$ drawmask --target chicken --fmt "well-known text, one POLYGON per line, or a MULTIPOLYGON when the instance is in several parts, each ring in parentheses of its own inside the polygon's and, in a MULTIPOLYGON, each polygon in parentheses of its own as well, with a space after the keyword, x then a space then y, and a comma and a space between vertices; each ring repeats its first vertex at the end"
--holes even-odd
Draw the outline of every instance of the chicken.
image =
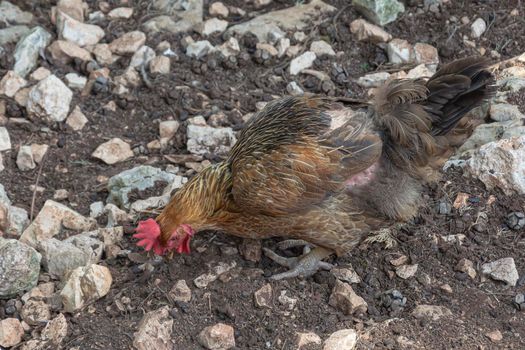
POLYGON ((411 219, 416 215, 420 202, 423 185, 434 177, 444 160, 470 135, 473 123, 467 113, 493 95, 493 76, 487 71, 488 61, 478 58, 466 58, 446 65, 428 80, 395 80, 388 83, 377 92, 367 111, 355 115, 341 127, 331 131, 330 100, 324 98, 288 97, 272 102, 250 119, 226 160, 206 168, 178 190, 159 216, 140 223, 137 230, 138 245, 162 255, 175 251, 182 253, 190 251, 190 239, 197 231, 215 230, 250 239, 284 237, 293 239, 281 242, 280 247, 285 248, 306 244, 305 255, 285 259, 266 248, 265 255, 291 270, 273 276, 274 279, 311 275, 321 268, 331 268, 322 260, 333 254, 340 256, 350 251, 371 233, 411 219))

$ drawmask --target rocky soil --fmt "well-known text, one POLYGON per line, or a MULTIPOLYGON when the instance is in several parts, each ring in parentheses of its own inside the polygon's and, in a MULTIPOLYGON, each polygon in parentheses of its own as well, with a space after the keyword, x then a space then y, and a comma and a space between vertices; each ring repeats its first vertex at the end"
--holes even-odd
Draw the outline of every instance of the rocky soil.
POLYGON ((290 0, 147 0, 83 0, 5 1, 0 1, 0 315, 0 349, 355 349, 525 349, 525 11, 520 0, 489 1, 415 0, 294 1, 290 0), (393 231, 397 244, 387 249, 380 243, 363 244, 351 254, 331 261, 336 267, 307 278, 274 282, 267 278, 282 269, 261 254, 261 246, 275 249, 277 240, 245 241, 216 232, 203 232, 193 239, 192 254, 168 261, 148 258, 130 236, 138 219, 154 216, 192 175, 227 155, 245 121, 269 101, 284 95, 330 95, 362 102, 388 79, 430 77, 440 64, 473 54, 492 58, 499 91, 492 102, 473 112, 481 124, 445 166, 442 179, 425 190, 423 206, 415 220, 393 231))

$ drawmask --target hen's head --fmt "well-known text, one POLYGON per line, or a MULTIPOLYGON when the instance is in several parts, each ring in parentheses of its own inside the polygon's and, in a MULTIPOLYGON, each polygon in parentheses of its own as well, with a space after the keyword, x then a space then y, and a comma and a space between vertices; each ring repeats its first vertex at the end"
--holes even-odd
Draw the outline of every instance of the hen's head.
POLYGON ((179 253, 190 253, 190 242, 191 238, 195 232, 191 226, 186 224, 181 224, 169 235, 162 235, 161 228, 155 219, 149 219, 144 221, 140 221, 136 229, 136 234, 132 237, 139 239, 138 246, 142 246, 147 251, 153 250, 154 253, 158 255, 164 255, 174 250, 179 253), (164 240, 166 236, 168 240, 164 240))

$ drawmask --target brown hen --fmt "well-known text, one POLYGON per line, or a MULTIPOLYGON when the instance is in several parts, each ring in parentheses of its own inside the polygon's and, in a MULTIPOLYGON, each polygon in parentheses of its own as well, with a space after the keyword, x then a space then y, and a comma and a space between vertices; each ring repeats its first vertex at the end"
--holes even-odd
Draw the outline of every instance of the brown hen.
POLYGON ((322 260, 333 253, 341 255, 350 251, 372 232, 410 219, 418 212, 423 184, 434 178, 441 164, 471 133, 473 122, 467 113, 492 96, 493 77, 487 70, 488 61, 478 58, 467 58, 446 65, 428 80, 396 80, 388 83, 378 91, 366 112, 355 114, 341 127, 331 131, 330 101, 322 98, 288 97, 270 103, 248 122, 226 160, 203 170, 180 189, 156 219, 139 225, 137 237, 143 239, 138 243, 162 255, 173 249, 188 253, 190 237, 196 232, 204 230, 218 230, 241 237, 259 239, 278 236, 295 239, 280 244, 284 248, 309 242, 314 248, 298 258, 283 258, 268 250, 265 254, 291 270, 272 277, 276 279, 312 274, 319 268, 330 268, 322 260))

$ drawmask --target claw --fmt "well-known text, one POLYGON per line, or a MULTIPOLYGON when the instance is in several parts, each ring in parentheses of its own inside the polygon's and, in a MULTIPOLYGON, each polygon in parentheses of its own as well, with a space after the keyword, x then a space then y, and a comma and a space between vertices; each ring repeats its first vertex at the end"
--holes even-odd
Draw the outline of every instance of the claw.
POLYGON ((308 277, 316 273, 319 269, 330 270, 334 265, 321 261, 332 253, 330 250, 320 247, 314 248, 311 252, 309 247, 305 246, 307 252, 299 257, 286 258, 279 255, 267 248, 263 248, 265 255, 272 260, 281 265, 289 268, 291 270, 269 277, 273 280, 279 280, 287 278, 300 277, 308 277))

